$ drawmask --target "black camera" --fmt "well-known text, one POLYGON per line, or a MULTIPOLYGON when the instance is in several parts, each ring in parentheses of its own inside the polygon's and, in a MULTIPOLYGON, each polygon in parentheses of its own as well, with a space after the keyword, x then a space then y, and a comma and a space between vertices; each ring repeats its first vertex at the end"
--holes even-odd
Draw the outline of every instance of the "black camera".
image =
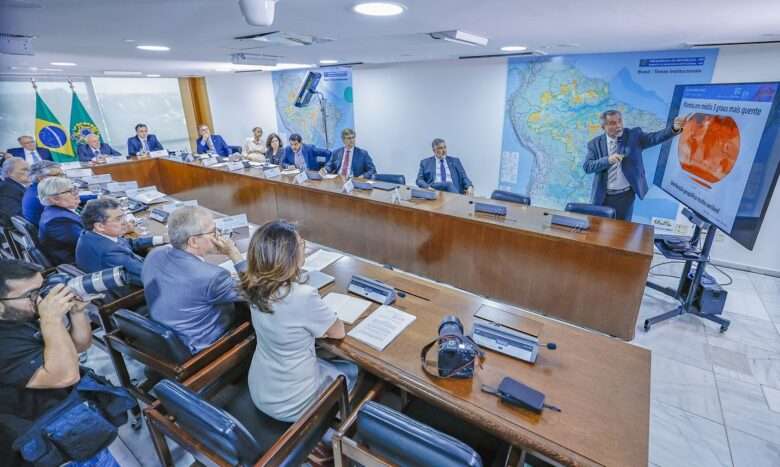
POLYGON ((114 291, 123 287, 127 284, 126 274, 124 268, 120 266, 99 271, 94 273, 75 276, 62 272, 52 273, 45 278, 39 294, 41 298, 45 297, 57 284, 64 284, 69 288, 81 299, 85 301, 92 299, 94 295, 100 294, 107 291, 114 291))
POLYGON ((440 324, 438 332, 439 336, 438 365, 438 373, 439 377, 468 378, 473 378, 476 358, 484 354, 470 337, 464 335, 464 329, 460 320, 455 316, 450 315, 445 317, 440 324))

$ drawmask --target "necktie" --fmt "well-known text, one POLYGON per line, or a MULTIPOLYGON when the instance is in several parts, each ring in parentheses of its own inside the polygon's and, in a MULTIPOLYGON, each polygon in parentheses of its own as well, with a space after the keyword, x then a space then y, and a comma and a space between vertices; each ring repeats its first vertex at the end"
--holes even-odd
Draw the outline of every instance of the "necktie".
POLYGON ((94 149, 94 154, 96 157, 100 155, 100 150, 98 149, 94 149))
POLYGON ((41 161, 41 159, 37 152, 37 150, 33 150, 32 152, 31 150, 31 156, 33 163, 36 163, 41 161))
POLYGON ((141 146, 142 144, 141 151, 141 152, 145 153, 148 152, 148 148, 146 140, 144 139, 145 140, 141 140, 141 146))
POLYGON ((303 170, 306 168, 306 164, 301 151, 299 151, 295 153, 295 164, 298 169, 303 170))
POLYGON ((341 169, 341 175, 345 177, 349 175, 351 163, 350 155, 350 151, 349 149, 345 149, 344 161, 343 162, 341 169))
MULTIPOLYGON (((621 163, 610 165, 608 172, 608 187, 613 187, 618 180, 619 175, 617 170, 621 170, 621 163)), ((610 156, 617 152, 617 141, 610 138, 608 146, 608 152, 610 156)))
POLYGON ((441 181, 442 183, 446 183, 447 179, 446 178, 446 174, 444 162, 444 158, 440 159, 439 160, 440 167, 441 181))

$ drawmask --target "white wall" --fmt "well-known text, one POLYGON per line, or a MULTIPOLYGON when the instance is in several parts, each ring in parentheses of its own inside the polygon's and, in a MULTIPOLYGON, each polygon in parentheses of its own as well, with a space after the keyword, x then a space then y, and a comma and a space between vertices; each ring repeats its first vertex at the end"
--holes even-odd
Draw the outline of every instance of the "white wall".
MULTIPOLYGON (((359 67, 353 70, 355 125, 358 136, 358 145, 370 151, 380 172, 405 174, 408 183, 414 183, 419 160, 430 154, 430 141, 437 136, 447 139, 449 153, 460 156, 478 194, 487 196, 497 185, 500 157, 507 69, 504 59, 412 63, 359 67)), ((233 144, 237 137, 249 134, 249 129, 257 123, 267 130, 276 128, 270 73, 208 77, 207 84, 216 128, 233 144)), ((717 242, 713 251, 715 259, 732 264, 780 274, 780 248, 776 247, 780 231, 780 187, 771 203, 755 248, 752 253, 729 239, 717 242)), ((713 82, 736 82, 780 80, 780 46, 734 47, 721 49, 713 78, 713 82)))

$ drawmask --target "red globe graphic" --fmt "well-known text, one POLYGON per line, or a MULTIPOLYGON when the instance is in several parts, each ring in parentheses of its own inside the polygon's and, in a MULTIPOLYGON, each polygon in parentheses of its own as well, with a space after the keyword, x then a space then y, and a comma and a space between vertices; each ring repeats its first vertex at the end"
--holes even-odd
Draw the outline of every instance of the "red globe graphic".
POLYGON ((683 131, 678 142, 678 157, 683 170, 689 173, 695 182, 707 188, 720 181, 730 173, 738 159, 740 146, 740 131, 732 117, 697 113, 686 121, 683 127, 683 131))

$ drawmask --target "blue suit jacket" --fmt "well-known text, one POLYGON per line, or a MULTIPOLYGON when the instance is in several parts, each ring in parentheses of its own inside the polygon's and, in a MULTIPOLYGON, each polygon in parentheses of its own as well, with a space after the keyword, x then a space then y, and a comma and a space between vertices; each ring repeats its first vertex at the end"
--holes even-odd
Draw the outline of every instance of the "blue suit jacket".
POLYGON ((94 232, 84 229, 78 241, 75 252, 75 258, 76 266, 83 271, 89 273, 100 271, 104 269, 123 266, 127 274, 128 282, 133 285, 142 286, 141 275, 143 267, 143 259, 133 251, 133 244, 125 238, 119 238, 116 242, 94 232))
MULTIPOLYGON (((225 141, 221 136, 216 134, 212 134, 211 137, 214 148, 216 152, 219 156, 226 157, 231 154, 231 149, 225 141)), ((204 154, 208 152, 208 147, 206 143, 203 139, 203 137, 199 137, 196 141, 196 153, 200 154, 204 154)))
POLYGON ((25 191, 22 200, 22 216, 37 227, 39 224, 40 218, 44 208, 39 199, 37 191, 38 183, 32 183, 25 191))
MULTIPOLYGON (((86 162, 91 161, 95 156, 93 151, 91 147, 87 144, 79 144, 77 150, 77 154, 79 161, 86 162)), ((117 151, 112 148, 109 144, 105 143, 100 143, 100 153, 107 156, 120 156, 121 154, 117 151)))
POLYGON ((11 217, 21 214, 22 202, 26 188, 21 184, 9 178, 0 181, 0 223, 7 226, 12 225, 11 221, 11 217))
MULTIPOLYGON (((318 170, 326 164, 331 157, 331 153, 328 149, 319 148, 313 145, 307 144, 302 144, 301 152, 306 162, 307 168, 309 170, 318 170)), ((295 165, 295 153, 289 145, 284 148, 284 153, 282 159, 282 164, 287 165, 295 165)))
MULTIPOLYGON (((36 149, 41 159, 46 160, 53 160, 50 152, 47 148, 37 147, 36 149)), ((24 148, 20 147, 15 148, 8 148, 7 152, 16 157, 25 158, 25 153, 24 148)))
POLYGON ((80 216, 73 211, 55 206, 47 206, 43 211, 39 224, 39 240, 44 253, 56 265, 67 263, 72 264, 75 259, 75 249, 83 228, 80 216))
MULTIPOLYGON (((227 270, 206 262, 188 252, 169 246, 157 247, 146 256, 142 273, 142 280, 151 318, 171 328, 194 353, 208 347, 228 330, 234 321, 233 302, 241 300, 236 282, 227 270)), ((235 266, 241 272, 247 266, 245 261, 235 266)))
MULTIPOLYGON (((622 137, 618 139, 618 146, 617 151, 625 156, 622 162, 622 170, 630 186, 641 200, 646 195, 648 188, 642 156, 642 150, 660 144, 676 135, 671 126, 656 132, 645 133, 639 128, 625 128, 622 137)), ((592 184, 591 203, 600 205, 604 203, 607 190, 608 171, 610 166, 606 135, 603 134, 592 139, 587 146, 587 153, 583 166, 584 171, 589 174, 595 174, 592 184)))
MULTIPOLYGON (((141 151, 142 145, 140 139, 136 136, 131 136, 127 141, 128 155, 133 156, 137 155, 141 151)), ((160 142, 154 134, 147 134, 147 145, 150 152, 164 149, 160 142)))
MULTIPOLYGON (((351 155, 350 174, 359 177, 370 178, 377 172, 371 157, 367 151, 358 147, 354 147, 351 155)), ((344 147, 334 150, 329 161, 324 168, 330 173, 340 173, 344 152, 344 147)))
MULTIPOLYGON (((446 155, 445 162, 449 168, 451 179, 447 181, 452 183, 458 193, 465 193, 466 189, 473 185, 471 181, 468 177, 458 157, 446 155)), ((435 156, 431 156, 421 161, 416 181, 417 185, 422 188, 428 188, 435 183, 440 183, 435 179, 436 173, 436 166, 437 162, 435 156)))

